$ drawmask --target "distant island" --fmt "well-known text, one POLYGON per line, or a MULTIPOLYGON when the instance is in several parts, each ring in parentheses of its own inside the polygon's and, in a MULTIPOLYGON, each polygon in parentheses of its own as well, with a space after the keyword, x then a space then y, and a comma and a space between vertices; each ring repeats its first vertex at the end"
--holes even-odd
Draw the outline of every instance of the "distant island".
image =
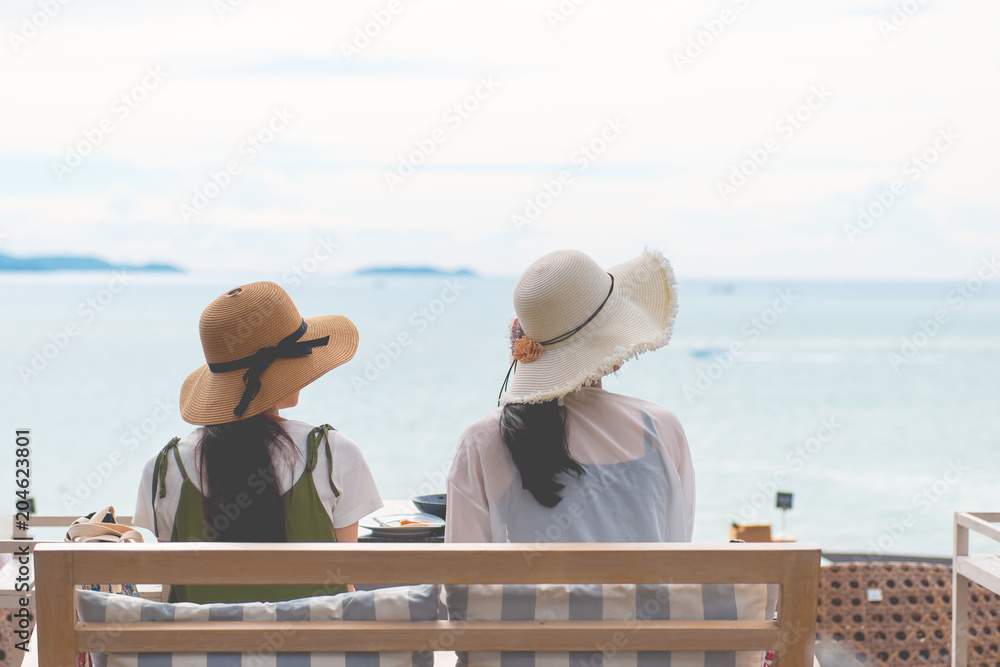
POLYGON ((0 254, 0 271, 99 271, 116 270, 174 272, 184 272, 180 268, 165 264, 150 264, 139 266, 123 264, 113 264, 97 258, 89 257, 41 257, 21 258, 0 254))
POLYGON ((461 276, 472 277, 476 274, 468 269, 462 269, 447 271, 432 267, 409 267, 392 266, 388 267, 373 267, 359 270, 354 273, 358 276, 367 276, 374 275, 378 276, 391 275, 422 276, 461 276))

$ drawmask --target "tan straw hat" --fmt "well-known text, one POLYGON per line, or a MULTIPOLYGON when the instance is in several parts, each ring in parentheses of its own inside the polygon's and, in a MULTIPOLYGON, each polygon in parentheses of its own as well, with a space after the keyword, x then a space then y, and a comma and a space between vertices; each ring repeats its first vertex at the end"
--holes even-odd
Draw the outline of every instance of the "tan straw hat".
POLYGON ((198 425, 213 425, 249 418, 267 410, 281 400, 352 358, 358 346, 358 331, 347 317, 333 315, 303 319, 286 291, 273 282, 256 282, 233 289, 211 303, 200 318, 200 336, 207 363, 189 376, 182 386, 180 398, 181 415, 187 422, 198 425))
POLYGON ((642 255, 605 270, 586 254, 575 250, 562 250, 545 255, 526 269, 516 285, 513 298, 517 319, 512 322, 512 364, 499 399, 500 406, 510 403, 538 403, 556 399, 604 376, 625 361, 643 352, 657 349, 669 343, 677 310, 676 283, 669 261, 658 251, 647 249, 642 255))

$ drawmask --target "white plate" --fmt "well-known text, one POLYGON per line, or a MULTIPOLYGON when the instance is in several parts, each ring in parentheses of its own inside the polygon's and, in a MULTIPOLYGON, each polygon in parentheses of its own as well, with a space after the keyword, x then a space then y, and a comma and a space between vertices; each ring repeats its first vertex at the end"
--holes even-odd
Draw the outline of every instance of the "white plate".
POLYGON ((376 522, 373 517, 366 517, 359 522, 359 526, 372 531, 375 536, 413 536, 428 535, 438 531, 445 526, 445 521, 434 515, 423 513, 415 513, 413 514, 395 514, 378 516, 380 520, 389 525, 383 526, 376 522), (428 521, 427 525, 398 525, 399 520, 420 521, 428 521))

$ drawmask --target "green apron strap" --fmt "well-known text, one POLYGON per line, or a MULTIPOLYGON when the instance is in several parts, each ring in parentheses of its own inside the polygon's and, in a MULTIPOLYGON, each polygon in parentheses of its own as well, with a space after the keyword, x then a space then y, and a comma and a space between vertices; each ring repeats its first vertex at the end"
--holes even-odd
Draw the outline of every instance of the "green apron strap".
MULTIPOLYGON (((156 517, 156 501, 157 497, 162 498, 166 496, 166 482, 167 459, 170 450, 174 449, 176 456, 177 445, 180 440, 180 437, 174 437, 158 454, 154 465, 152 485, 152 496, 151 501, 153 510, 154 526, 154 534, 158 537, 158 527, 156 517)), ((182 466, 182 475, 184 473, 182 466)))
POLYGON ((174 453, 174 457, 178 466, 184 481, 191 481, 182 462, 179 452, 179 448, 175 445, 173 449, 174 453))
POLYGON ((321 437, 325 440, 325 444, 328 460, 328 474, 335 497, 340 497, 340 492, 333 479, 333 466, 332 453, 330 445, 329 431, 337 429, 328 424, 324 424, 313 429, 309 434, 307 440, 307 454, 306 471, 311 473, 316 467, 318 460, 318 451, 319 441, 321 437))

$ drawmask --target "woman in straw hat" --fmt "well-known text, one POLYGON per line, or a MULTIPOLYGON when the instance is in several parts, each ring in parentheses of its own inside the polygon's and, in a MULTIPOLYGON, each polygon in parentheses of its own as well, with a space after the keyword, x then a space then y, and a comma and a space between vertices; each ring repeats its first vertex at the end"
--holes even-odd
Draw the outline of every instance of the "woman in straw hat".
POLYGON ((694 504, 694 475, 685 434, 673 413, 661 406, 604 391, 600 379, 631 358, 669 343, 677 306, 674 276, 668 260, 653 250, 606 270, 580 251, 566 250, 548 254, 535 262, 520 276, 513 297, 516 316, 511 326, 512 363, 499 398, 502 409, 471 425, 461 438, 449 473, 446 542, 691 541, 694 504))
MULTIPOLYGON (((233 289, 213 301, 200 317, 200 337, 207 362, 184 381, 180 397, 180 413, 187 422, 202 426, 183 438, 175 438, 145 465, 133 522, 149 529, 162 541, 282 542, 287 541, 356 541, 358 520, 383 506, 375 482, 358 446, 329 426, 316 427, 280 417, 279 410, 296 406, 301 388, 352 358, 358 346, 358 332, 352 322, 339 314, 303 319, 288 294, 274 282, 257 282, 233 289)), ((211 601, 277 600, 346 590, 328 583, 317 586, 174 586, 170 595, 174 600, 211 601)))

